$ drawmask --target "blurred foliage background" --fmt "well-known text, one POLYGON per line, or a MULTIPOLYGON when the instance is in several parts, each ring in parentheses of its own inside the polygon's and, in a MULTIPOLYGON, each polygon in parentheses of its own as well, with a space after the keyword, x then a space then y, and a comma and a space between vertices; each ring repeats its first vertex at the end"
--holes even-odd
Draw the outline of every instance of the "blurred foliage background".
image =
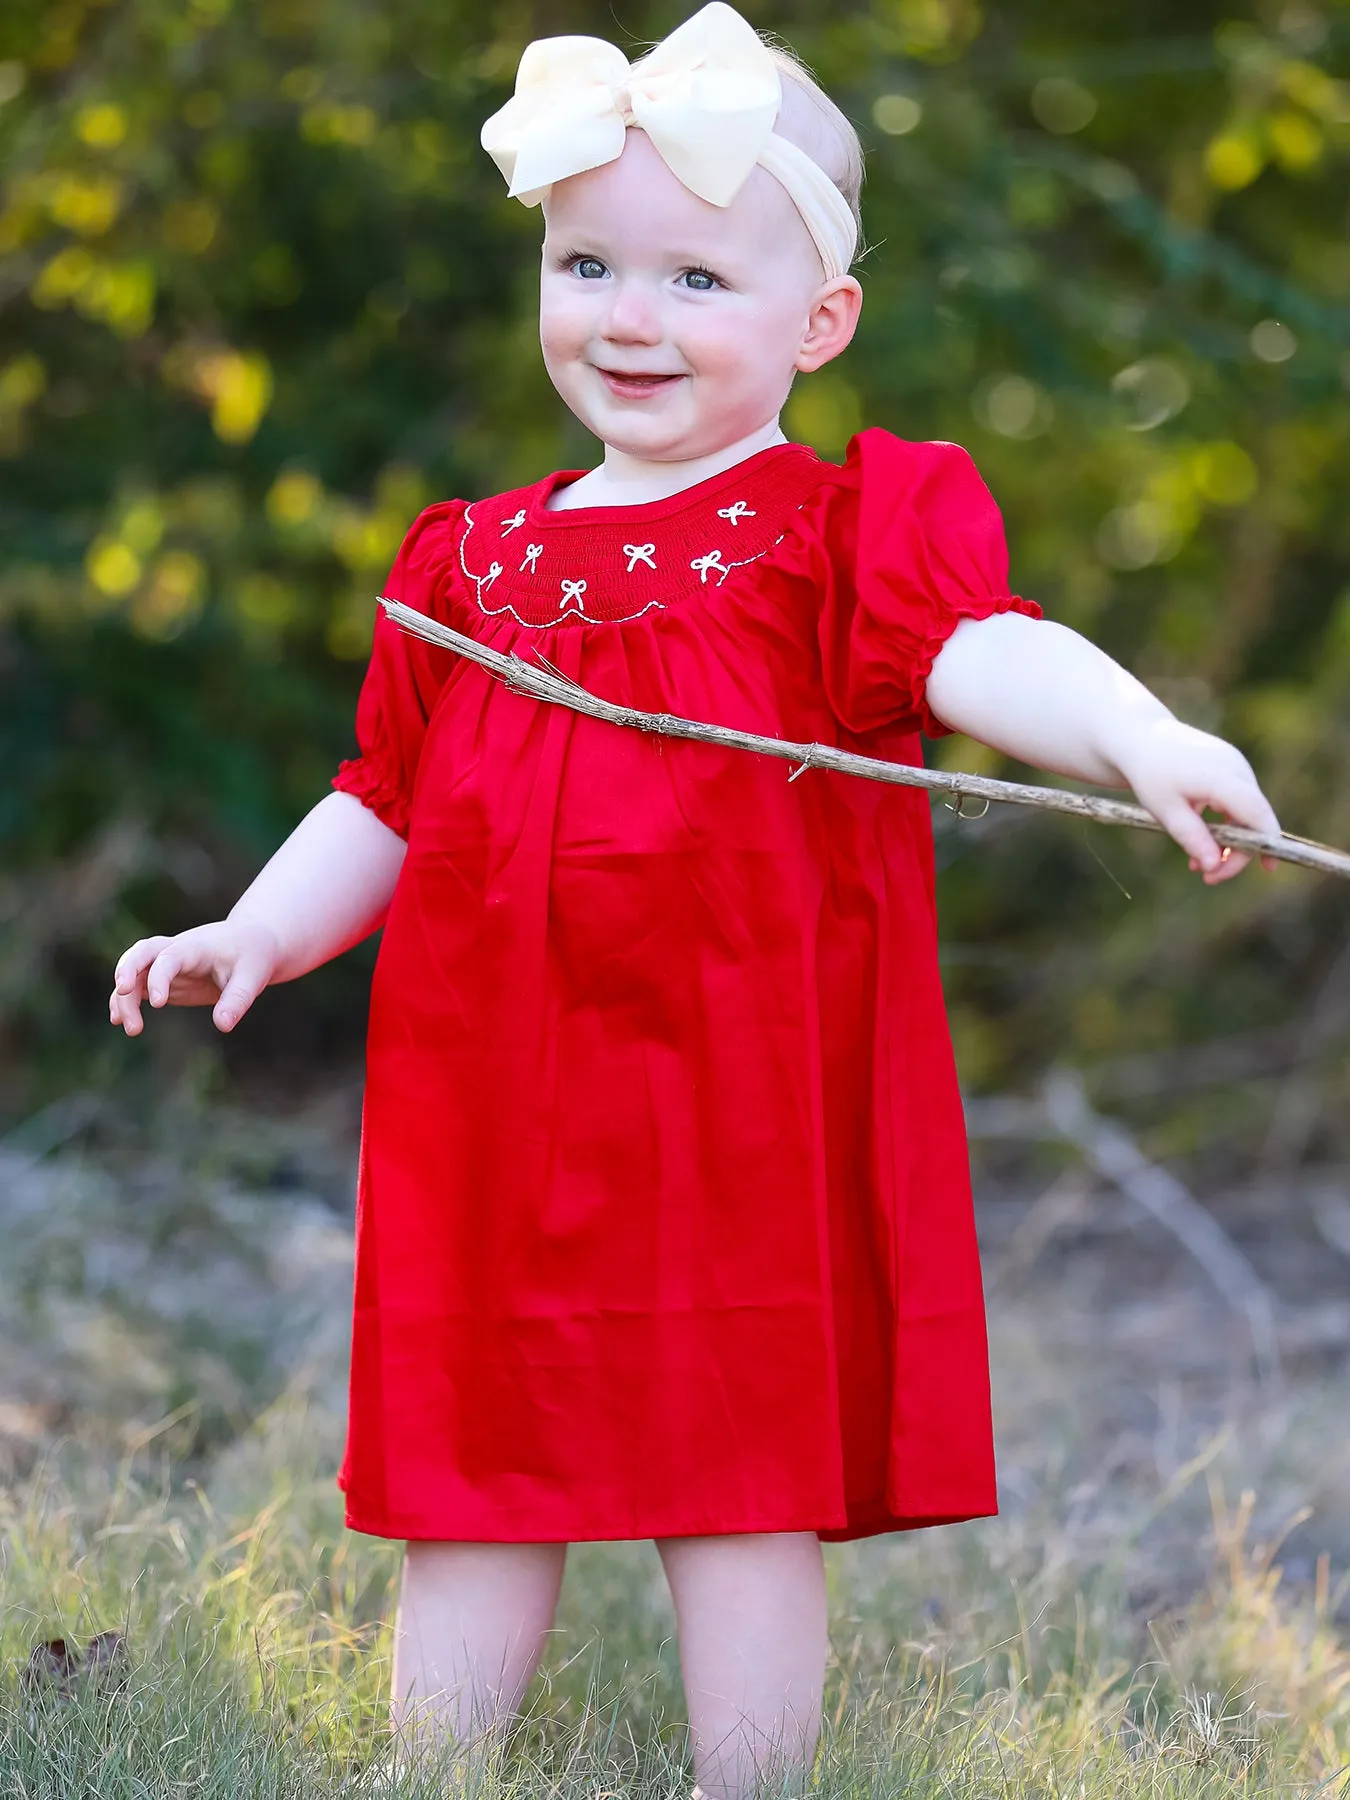
MULTIPOLYGON (((134 937, 219 915, 346 755, 376 593, 406 524, 429 499, 496 491, 597 454, 546 384, 534 336, 538 216, 512 203, 476 140, 532 35, 585 30, 631 45, 669 30, 692 4, 509 0, 494 8, 407 0, 6 0, 0 32, 0 1114, 13 1120, 76 1085, 161 1080, 195 1054, 229 1081, 304 1085, 358 1058, 371 945, 261 1005, 227 1045, 199 1014, 160 1018, 134 1048, 107 1028, 112 958, 134 937)), ((744 0, 748 17, 785 35, 857 122, 869 152, 865 323, 849 355, 795 391, 786 426, 833 457, 861 423, 967 444, 1006 510, 1017 586, 1123 659, 1191 722, 1229 734, 1250 754, 1289 829, 1350 843, 1350 5, 1343 0, 1100 0, 1078 9, 1039 0, 744 0)), ((1204 891, 1168 843, 1007 815, 961 824, 938 812, 947 983, 963 1077, 974 1091, 1020 1089, 1056 1060, 1078 1061, 1113 1105, 1165 1097, 1167 1151, 1209 1158, 1215 1171, 1350 1157, 1343 1092, 1350 969, 1344 889, 1290 870, 1204 891)), ((946 765, 997 771, 991 753, 956 738, 934 748, 946 765)))

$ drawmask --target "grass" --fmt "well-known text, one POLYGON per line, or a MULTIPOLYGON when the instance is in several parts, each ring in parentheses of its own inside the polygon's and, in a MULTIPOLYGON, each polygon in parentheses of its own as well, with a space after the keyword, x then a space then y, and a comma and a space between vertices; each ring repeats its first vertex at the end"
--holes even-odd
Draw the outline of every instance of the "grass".
MULTIPOLYGON (((335 1793, 583 1800, 687 1793, 671 1619, 650 1545, 584 1545, 573 1552, 556 1642, 507 1754, 470 1756, 452 1768, 391 1769, 383 1725, 396 1548, 344 1532, 331 1476, 335 1421, 296 1398, 284 1399, 216 1464, 208 1487, 174 1481, 174 1420, 136 1442, 112 1471, 67 1444, 5 1493, 0 1514, 0 1795, 49 1800, 194 1795, 203 1800, 290 1800, 335 1793), (60 1634, 80 1641, 109 1627, 126 1633, 132 1661, 121 1687, 33 1690, 20 1673, 35 1642, 60 1634)), ((1215 1472, 1217 1443, 1181 1471, 1141 1515, 1118 1519, 1113 1542, 1098 1533, 1089 1563, 1054 1540, 1052 1513, 830 1551, 834 1649, 816 1786, 822 1796, 1193 1800, 1203 1796, 1340 1794, 1350 1791, 1350 1656, 1333 1627, 1337 1596, 1325 1558, 1307 1594, 1286 1593, 1276 1543, 1253 1542, 1251 1497, 1230 1505, 1215 1472), (1183 1606, 1142 1622, 1124 1595, 1133 1546, 1159 1512, 1195 1500, 1208 1483, 1212 1551, 1207 1581, 1183 1606)))
MULTIPOLYGON (((456 1795, 468 1800, 681 1800, 689 1793, 673 1616, 651 1545, 582 1545, 572 1551, 557 1632, 525 1717, 505 1754, 401 1772, 391 1766, 385 1724, 396 1547, 344 1532, 336 1487, 350 1290, 350 1096, 302 1118, 233 1114, 187 1085, 132 1129, 113 1108, 78 1142, 31 1130, 0 1142, 0 1800, 304 1800, 308 1795, 456 1795), (131 1655, 122 1686, 33 1689, 22 1672, 36 1644, 122 1631, 131 1655)), ((1167 1239, 1105 1195, 1050 1221, 1044 1202, 987 1179, 982 1188, 1003 1514, 996 1520, 829 1549, 833 1654, 816 1791, 829 1800, 1197 1800, 1209 1796, 1350 1796, 1350 1655, 1343 1637, 1350 1561, 1350 1434, 1343 1428, 1350 1321, 1343 1276, 1295 1193, 1226 1208, 1277 1294, 1284 1377, 1253 1383, 1245 1329, 1167 1239)))

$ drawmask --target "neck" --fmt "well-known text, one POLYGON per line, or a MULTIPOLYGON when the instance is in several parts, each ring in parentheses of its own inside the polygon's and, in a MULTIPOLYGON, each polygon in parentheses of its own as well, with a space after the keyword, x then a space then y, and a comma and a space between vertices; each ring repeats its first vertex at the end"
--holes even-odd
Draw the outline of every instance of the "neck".
POLYGON ((650 461, 606 445, 603 464, 562 489, 552 500, 552 509, 565 510, 580 506, 637 505, 669 498, 740 463, 761 450, 787 441, 776 417, 747 436, 706 455, 673 461, 650 461))

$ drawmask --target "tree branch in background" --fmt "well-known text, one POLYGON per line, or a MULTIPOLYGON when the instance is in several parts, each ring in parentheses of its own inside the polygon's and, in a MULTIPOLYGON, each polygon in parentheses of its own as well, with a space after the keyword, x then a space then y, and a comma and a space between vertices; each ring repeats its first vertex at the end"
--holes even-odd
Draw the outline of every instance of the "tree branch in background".
POLYGON ((1038 1100, 995 1099, 966 1102, 967 1128, 972 1138, 1060 1139, 1077 1147, 1090 1167, 1167 1229, 1202 1268, 1226 1302, 1246 1317, 1259 1377, 1267 1382, 1279 1378, 1280 1366, 1272 1296, 1256 1270, 1222 1226, 1173 1173, 1149 1159, 1123 1126, 1093 1111, 1078 1074, 1061 1068, 1047 1076, 1038 1100))

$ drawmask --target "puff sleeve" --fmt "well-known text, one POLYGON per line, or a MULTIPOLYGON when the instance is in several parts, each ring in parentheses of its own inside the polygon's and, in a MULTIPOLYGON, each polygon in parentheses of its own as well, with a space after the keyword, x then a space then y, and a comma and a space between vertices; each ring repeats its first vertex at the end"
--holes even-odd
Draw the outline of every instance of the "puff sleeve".
MULTIPOLYGON (((402 631, 377 607, 372 650, 355 711, 358 757, 342 762, 330 785, 355 796, 391 829, 406 838, 420 754, 433 707, 455 659, 451 653, 402 631)), ((455 500, 429 507, 413 522, 402 544, 381 593, 435 617, 444 618, 447 587, 464 506, 455 500)))
POLYGON ((1009 592, 1008 557, 1000 511, 966 451, 952 443, 905 441, 875 427, 853 438, 828 500, 829 571, 818 624, 825 687, 834 713, 846 730, 860 734, 882 729, 914 729, 936 737, 949 731, 929 710, 924 692, 934 659, 960 621, 1012 610, 1040 618, 1041 607, 1009 592))

